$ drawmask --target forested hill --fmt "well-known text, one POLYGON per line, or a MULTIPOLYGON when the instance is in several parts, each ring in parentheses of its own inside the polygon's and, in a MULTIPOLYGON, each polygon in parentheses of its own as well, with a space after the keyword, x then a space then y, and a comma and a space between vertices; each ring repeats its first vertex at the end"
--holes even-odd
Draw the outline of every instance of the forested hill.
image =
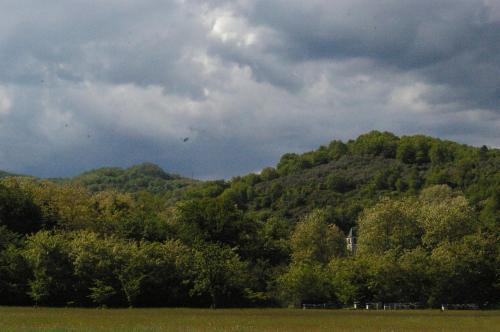
POLYGON ((390 133, 373 131, 348 142, 333 141, 328 145, 300 155, 291 153, 283 155, 276 168, 266 168, 261 173, 238 177, 227 183, 224 195, 231 196, 246 212, 254 218, 265 220, 272 216, 293 220, 297 220, 306 213, 316 208, 326 208, 330 222, 335 224, 345 231, 354 225, 360 212, 365 208, 373 205, 382 197, 390 197, 394 198, 417 194, 426 187, 443 184, 464 193, 477 210, 482 212, 482 218, 498 221, 498 212, 500 201, 500 150, 484 147, 478 148, 420 135, 398 137, 390 133))
MULTIPOLYGON (((59 184, 72 184, 85 187, 90 193, 94 193, 106 191, 115 191, 127 193, 133 193, 146 192, 157 195, 165 195, 169 196, 174 195, 181 195, 182 191, 192 186, 195 187, 200 184, 199 180, 183 177, 177 174, 167 173, 158 165, 151 163, 141 163, 128 168, 112 167, 104 167, 88 171, 74 177, 41 179, 26 175, 33 181, 47 181, 59 184)), ((0 178, 19 177, 24 176, 3 171, 0 170, 0 178)))
POLYGON ((132 193, 143 191, 147 191, 154 194, 164 194, 167 192, 189 186, 197 183, 198 181, 186 178, 176 174, 172 174, 165 172, 160 166, 150 163, 144 163, 124 169, 117 167, 108 167, 92 170, 70 179, 65 180, 84 185, 92 192, 97 192, 109 190, 113 190, 132 193))
POLYGON ((0 170, 0 178, 2 178, 14 176, 20 176, 12 173, 11 173, 3 171, 0 170))
POLYGON ((144 164, 125 169, 105 168, 87 172, 73 179, 45 180, 28 177, 7 177, 0 179, 0 305, 145 306, 299 306, 303 303, 334 303, 347 305, 355 302, 415 302, 435 307, 445 303, 475 303, 482 307, 499 307, 500 297, 500 149, 478 148, 420 135, 399 137, 387 132, 374 131, 347 142, 335 141, 303 154, 285 154, 276 166, 229 180, 198 182, 168 174, 156 165, 144 164), (357 250, 351 252, 346 245, 346 233, 356 225, 357 250))

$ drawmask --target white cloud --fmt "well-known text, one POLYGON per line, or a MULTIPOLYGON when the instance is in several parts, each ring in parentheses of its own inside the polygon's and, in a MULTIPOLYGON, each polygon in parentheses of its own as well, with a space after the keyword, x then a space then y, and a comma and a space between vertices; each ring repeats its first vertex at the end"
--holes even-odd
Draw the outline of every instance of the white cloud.
POLYGON ((213 21, 210 33, 214 37, 219 39, 223 42, 234 42, 238 46, 249 47, 257 42, 257 32, 252 30, 247 24, 243 18, 234 16, 231 12, 215 10, 215 12, 208 14, 205 18, 206 21, 213 21))
POLYGON ((414 83, 409 86, 396 87, 393 91, 390 96, 390 102, 396 107, 410 111, 417 112, 428 112, 432 111, 432 106, 425 99, 423 95, 428 92, 432 87, 428 85, 418 82, 420 83, 414 83))

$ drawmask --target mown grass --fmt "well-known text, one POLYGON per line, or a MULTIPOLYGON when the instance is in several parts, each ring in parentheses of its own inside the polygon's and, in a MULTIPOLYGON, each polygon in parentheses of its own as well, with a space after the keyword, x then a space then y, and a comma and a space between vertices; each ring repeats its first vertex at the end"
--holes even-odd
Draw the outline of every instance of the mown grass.
POLYGON ((193 331, 298 331, 302 332, 313 331, 455 331, 500 331, 500 311, 450 311, 442 312, 434 310, 408 311, 394 311, 388 312, 378 311, 323 310, 265 309, 224 309, 220 310, 198 309, 96 309, 0 307, 0 331, 180 331, 184 332, 193 331))

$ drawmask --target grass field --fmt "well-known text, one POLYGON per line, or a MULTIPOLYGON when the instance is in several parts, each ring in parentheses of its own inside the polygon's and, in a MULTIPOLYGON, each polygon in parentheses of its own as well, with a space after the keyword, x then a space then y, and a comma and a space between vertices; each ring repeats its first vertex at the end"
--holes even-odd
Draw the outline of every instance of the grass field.
POLYGON ((479 331, 500 331, 500 311, 450 311, 442 312, 434 310, 410 311, 394 311, 390 312, 378 311, 271 309, 225 309, 220 310, 198 309, 96 309, 0 307, 0 331, 201 331, 298 331, 302 332, 315 331, 479 331))

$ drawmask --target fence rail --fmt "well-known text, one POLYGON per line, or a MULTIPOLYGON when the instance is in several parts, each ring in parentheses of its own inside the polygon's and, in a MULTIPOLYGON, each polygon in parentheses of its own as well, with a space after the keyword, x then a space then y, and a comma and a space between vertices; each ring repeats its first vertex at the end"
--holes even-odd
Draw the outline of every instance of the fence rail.
POLYGON ((479 306, 476 304, 442 304, 441 309, 442 310, 479 310, 479 306))
MULTIPOLYGON (((302 304, 302 309, 335 309, 348 308, 368 310, 410 310, 423 309, 427 307, 421 303, 396 303, 369 302, 365 303, 355 302, 353 306, 346 307, 336 303, 316 303, 302 304)), ((441 310, 480 310, 479 306, 476 304, 441 304, 441 310)))
POLYGON ((422 304, 418 303, 385 303, 383 307, 384 310, 404 310, 421 309, 425 307, 422 304))
POLYGON ((338 304, 334 303, 324 303, 320 304, 302 304, 302 309, 338 309, 342 308, 342 306, 338 304))

